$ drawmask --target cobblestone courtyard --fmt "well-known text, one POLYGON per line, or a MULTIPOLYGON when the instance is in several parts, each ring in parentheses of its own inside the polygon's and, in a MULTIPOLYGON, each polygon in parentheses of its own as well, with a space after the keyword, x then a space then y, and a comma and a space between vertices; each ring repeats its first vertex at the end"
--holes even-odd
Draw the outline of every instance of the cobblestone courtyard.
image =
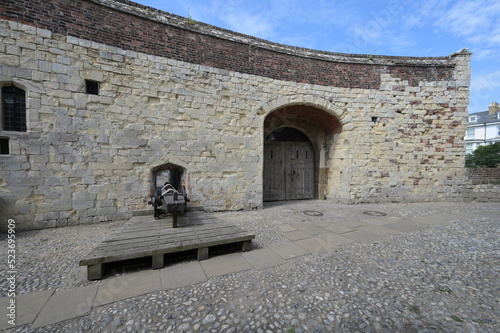
MULTIPOLYGON (((28 325, 7 329, 13 332, 353 332, 494 332, 499 330, 498 290, 499 286, 499 240, 500 206, 496 203, 428 203, 424 204, 336 205, 320 200, 271 205, 260 211, 216 213, 218 218, 239 225, 256 234, 253 251, 245 253, 224 254, 203 262, 186 261, 155 271, 140 265, 100 281, 87 281, 84 268, 78 267, 78 260, 105 236, 120 227, 120 222, 19 233, 18 245, 19 265, 18 291, 23 297, 45 300, 46 304, 28 325), (91 303, 81 315, 74 314, 67 320, 60 321, 51 312, 62 313, 71 307, 71 299, 81 298, 80 304, 87 299, 92 294, 91 303), (96 295, 97 288, 113 292, 117 295, 98 303, 96 295), (167 277, 177 272, 185 278, 175 287, 167 277), (204 278, 197 282, 189 282, 197 268, 204 278), (143 292, 129 297, 126 291, 137 290, 142 287, 143 292), (319 240, 316 247, 307 244, 310 238, 319 240), (386 216, 367 215, 366 212, 382 212, 386 216), (330 235, 319 233, 319 229, 332 231, 330 235), (290 244, 289 251, 281 251, 285 244, 290 244), (254 265, 242 266, 243 259, 254 265), (300 253, 292 245, 303 248, 300 253), (213 267, 223 267, 214 272, 213 267)), ((2 280, 2 297, 6 296, 6 283, 2 280)))

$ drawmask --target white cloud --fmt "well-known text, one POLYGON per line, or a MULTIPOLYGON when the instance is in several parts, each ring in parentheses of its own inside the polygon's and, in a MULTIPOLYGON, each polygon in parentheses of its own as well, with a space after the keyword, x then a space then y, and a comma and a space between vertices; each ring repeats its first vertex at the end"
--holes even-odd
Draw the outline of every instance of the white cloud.
POLYGON ((489 102, 495 101, 500 102, 500 70, 498 71, 494 71, 486 74, 480 75, 471 79, 470 90, 470 97, 469 112, 478 112, 487 110, 489 102))
POLYGON ((491 49, 474 49, 473 54, 475 60, 482 60, 494 58, 498 59, 498 55, 496 51, 491 49))
POLYGON ((445 14, 447 6, 448 6, 449 0, 428 0, 426 1, 419 1, 415 3, 409 4, 402 16, 402 26, 407 29, 418 28, 423 28, 428 26, 435 22, 437 18, 441 17, 445 14))
POLYGON ((407 35, 400 35, 398 36, 394 36, 388 39, 388 43, 390 44, 392 49, 396 51, 398 54, 403 53, 410 48, 414 47, 417 43, 415 41, 411 36, 407 35))
POLYGON ((208 23, 234 31, 249 35, 266 39, 272 39, 275 35, 275 19, 272 12, 268 10, 263 5, 250 3, 242 0, 232 0, 228 1, 220 0, 200 2, 191 8, 193 19, 208 23))
POLYGON ((264 38, 268 39, 274 37, 274 24, 269 20, 267 18, 257 14, 237 12, 231 12, 228 16, 221 18, 224 21, 229 25, 230 29, 236 31, 247 34, 253 36, 264 38))
POLYGON ((442 8, 434 13, 436 20, 435 25, 444 31, 447 31, 457 36, 465 37, 467 41, 478 44, 483 43, 498 46, 500 45, 500 2, 493 0, 483 0, 471 1, 463 0, 455 3, 450 8, 442 8))

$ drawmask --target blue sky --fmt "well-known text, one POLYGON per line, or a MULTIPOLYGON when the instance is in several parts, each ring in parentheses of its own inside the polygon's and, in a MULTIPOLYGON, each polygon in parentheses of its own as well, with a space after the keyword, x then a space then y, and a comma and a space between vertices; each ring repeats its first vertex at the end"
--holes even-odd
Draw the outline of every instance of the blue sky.
POLYGON ((447 56, 467 46, 473 54, 471 63, 472 71, 469 113, 485 111, 492 101, 500 102, 500 0, 420 0, 414 1, 370 0, 250 0, 134 0, 139 3, 219 27, 284 44, 334 52, 406 56, 447 56))

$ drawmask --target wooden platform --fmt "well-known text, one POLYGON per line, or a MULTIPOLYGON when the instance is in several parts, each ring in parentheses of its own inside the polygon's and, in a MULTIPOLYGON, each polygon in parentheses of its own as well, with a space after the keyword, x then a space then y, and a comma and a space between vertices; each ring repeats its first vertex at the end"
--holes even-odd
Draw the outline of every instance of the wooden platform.
POLYGON ((190 212, 183 216, 178 218, 178 228, 172 228, 172 221, 170 216, 157 219, 151 216, 133 217, 119 230, 90 252, 90 254, 79 262, 79 266, 87 266, 88 280, 101 279, 103 274, 103 264, 125 260, 147 257, 152 257, 152 269, 159 269, 164 267, 164 255, 190 250, 197 250, 198 260, 208 259, 209 248, 217 245, 238 244, 240 251, 247 251, 251 249, 251 241, 256 236, 236 226, 229 225, 212 215, 202 212, 190 212))

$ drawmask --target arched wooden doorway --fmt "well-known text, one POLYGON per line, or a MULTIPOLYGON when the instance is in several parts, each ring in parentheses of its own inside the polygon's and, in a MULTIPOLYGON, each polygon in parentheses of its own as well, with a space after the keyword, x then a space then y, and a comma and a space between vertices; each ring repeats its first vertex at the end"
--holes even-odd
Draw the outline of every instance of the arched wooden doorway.
POLYGON ((312 199, 315 195, 315 190, 314 149, 312 143, 304 133, 297 129, 290 127, 283 127, 273 131, 265 138, 264 147, 264 173, 263 196, 263 201, 307 199, 312 199))

